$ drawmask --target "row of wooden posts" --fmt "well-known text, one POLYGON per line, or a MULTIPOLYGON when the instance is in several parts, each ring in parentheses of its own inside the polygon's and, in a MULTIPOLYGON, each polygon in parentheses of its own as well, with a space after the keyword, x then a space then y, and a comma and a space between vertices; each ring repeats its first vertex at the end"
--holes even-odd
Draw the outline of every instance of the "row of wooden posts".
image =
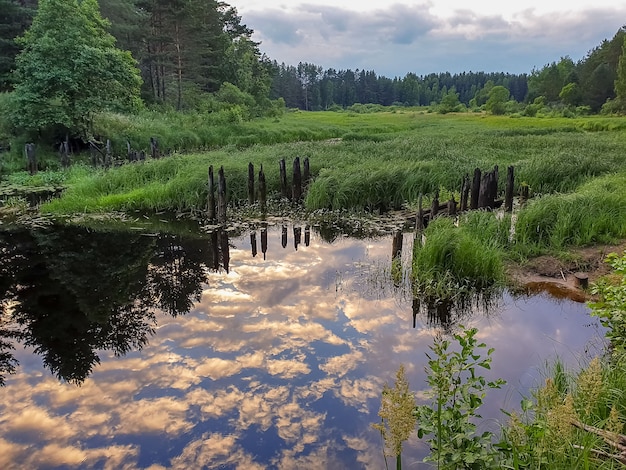
MULTIPOLYGON (((424 229, 428 222, 441 213, 446 213, 451 216, 456 215, 457 211, 462 211, 484 209, 493 209, 499 207, 504 203, 505 211, 511 212, 513 208, 514 188, 514 166, 507 167, 507 176, 504 201, 498 199, 498 187, 499 169, 496 165, 493 170, 483 173, 478 167, 474 171, 473 177, 470 181, 469 173, 464 176, 460 193, 460 204, 453 197, 442 205, 439 200, 439 194, 437 190, 429 208, 424 210, 423 206, 422 195, 419 196, 418 207, 415 226, 418 231, 424 229)), ((529 186, 521 185, 519 194, 521 202, 527 200, 529 196, 529 186)))
MULTIPOLYGON (((279 165, 281 192, 281 197, 296 203, 301 201, 310 180, 310 169, 309 160, 306 156, 301 164, 300 157, 296 157, 293 162, 292 183, 290 188, 287 179, 287 170, 286 163, 284 158, 279 161, 279 165)), ((227 219, 227 193, 226 180, 223 166, 218 170, 217 185, 216 183, 213 165, 210 165, 208 173, 208 201, 207 216, 209 220, 213 220, 221 224, 225 223, 227 219)), ((265 173, 262 164, 258 174, 257 190, 255 190, 255 172, 254 165, 250 162, 248 166, 247 197, 250 205, 256 203, 258 193, 258 200, 261 211, 265 215, 267 208, 267 190, 265 173)))
MULTIPOLYGON (((113 157, 111 140, 107 139, 105 143, 98 142, 94 140, 89 141, 89 145, 91 158, 91 162, 94 167, 103 166, 107 168, 113 165, 113 157)), ((37 174, 38 168, 36 150, 36 145, 33 143, 26 143, 24 149, 24 154, 26 158, 27 165, 27 169, 31 175, 37 174)), ((59 144, 58 150, 62 167, 66 168, 70 166, 70 159, 71 151, 69 139, 67 136, 66 139, 59 144)), ((132 148, 130 142, 127 140, 127 158, 129 162, 142 161, 146 159, 146 152, 143 150, 139 151, 132 148)), ((170 150, 164 153, 160 150, 157 137, 150 137, 150 155, 153 159, 157 159, 163 156, 171 154, 170 150)))

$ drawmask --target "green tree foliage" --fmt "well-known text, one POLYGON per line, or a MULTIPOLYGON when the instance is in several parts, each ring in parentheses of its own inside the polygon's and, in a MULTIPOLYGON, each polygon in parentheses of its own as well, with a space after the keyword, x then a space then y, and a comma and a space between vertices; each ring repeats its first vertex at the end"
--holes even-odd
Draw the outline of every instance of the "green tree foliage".
POLYGON ((485 105, 486 110, 493 114, 500 115, 505 113, 506 109, 506 104, 510 97, 510 93, 508 89, 502 86, 494 86, 489 92, 489 97, 485 105))
POLYGON ((20 50, 19 45, 15 42, 15 38, 20 35, 30 26, 36 6, 36 1, 32 0, 0 0, 0 92, 10 90, 12 86, 11 72, 15 67, 15 58, 20 50))
POLYGON ((96 0, 41 0, 32 25, 19 40, 24 49, 17 58, 17 82, 15 87, 12 120, 16 128, 29 133, 48 131, 66 133, 85 138, 89 137, 91 121, 94 113, 108 109, 129 110, 139 106, 140 77, 134 61, 129 52, 121 51, 115 47, 115 39, 107 32, 108 22, 101 17, 96 0))

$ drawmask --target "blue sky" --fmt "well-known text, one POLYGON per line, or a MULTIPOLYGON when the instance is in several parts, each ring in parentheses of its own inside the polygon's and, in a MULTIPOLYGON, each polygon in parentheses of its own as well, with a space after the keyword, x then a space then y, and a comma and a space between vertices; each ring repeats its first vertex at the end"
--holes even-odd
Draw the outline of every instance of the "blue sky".
POLYGON ((295 1, 279 0, 230 0, 229 4, 236 7, 244 22, 255 31, 254 39, 261 42, 260 49, 272 59, 291 65, 301 62, 310 62, 325 68, 375 70, 378 74, 390 77, 403 76, 410 71, 420 75, 429 73, 473 71, 525 73, 568 55, 577 62, 604 39, 610 39, 626 21, 626 0, 511 1, 455 0, 426 1, 402 0, 391 1, 375 0, 342 1, 322 0, 295 1))

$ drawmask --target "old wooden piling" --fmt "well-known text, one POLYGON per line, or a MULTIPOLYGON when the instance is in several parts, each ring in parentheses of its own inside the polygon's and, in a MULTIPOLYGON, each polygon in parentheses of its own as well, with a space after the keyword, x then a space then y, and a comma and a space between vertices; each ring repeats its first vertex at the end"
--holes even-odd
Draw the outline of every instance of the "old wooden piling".
POLYGON ((222 264, 225 271, 229 274, 230 249, 229 244, 228 233, 224 230, 220 229, 219 231, 220 247, 220 251, 222 264))
POLYGON ((36 148, 34 143, 27 143, 24 150, 27 163, 27 169, 30 175, 36 174, 38 170, 37 165, 36 152, 36 148))
POLYGON ((281 239, 281 244, 283 248, 286 248, 287 244, 287 226, 285 225, 282 226, 281 239))
POLYGON ((402 230, 395 230, 392 241, 392 259, 398 258, 402 256, 403 242, 403 234, 402 230))
POLYGON ((422 231, 424 228, 424 219, 423 202, 423 198, 422 194, 420 194, 418 202, 418 209, 416 217, 415 228, 418 233, 422 231))
POLYGON ((251 249, 252 257, 256 257, 257 253, 257 245, 256 232, 252 232, 250 233, 250 237, 251 249))
POLYGON ((587 289, 589 285, 589 281, 588 274, 580 272, 574 274, 574 279, 576 287, 580 288, 581 289, 587 289))
POLYGON ((267 209, 267 194, 265 174, 264 173, 262 163, 259 171, 258 180, 259 204, 262 214, 265 214, 267 209))
POLYGON ((297 252, 298 248, 298 247, 301 243, 301 237, 302 231, 301 227, 297 227, 295 226, 293 227, 294 241, 294 248, 297 252))
POLYGON ((289 198, 287 179, 286 166, 285 160, 284 158, 279 161, 280 179, 281 193, 282 198, 289 198))
POLYGON ((300 158, 296 157, 293 162, 293 167, 292 190, 292 200, 295 202, 300 202, 302 195, 302 182, 301 169, 300 158))
POLYGON ((158 139, 154 137, 150 137, 150 146, 151 156, 154 160, 160 158, 158 139))
POLYGON ((499 170, 497 164, 492 171, 490 176, 489 189, 489 208, 495 208, 495 200, 497 199, 498 195, 499 170))
POLYGON ((248 202, 251 206, 255 201, 255 192, 254 186, 255 186, 254 182, 255 176, 254 170, 254 166, 251 161, 248 166, 248 182, 247 186, 248 196, 248 202))
POLYGON ((218 190, 217 217, 218 223, 222 224, 226 222, 227 216, 226 212, 227 206, 226 181, 223 166, 221 166, 218 172, 218 190))
POLYGON ((457 204, 453 196, 452 196, 450 200, 448 201, 447 206, 447 211, 449 216, 455 216, 457 212, 457 204))
POLYGON ((437 190, 436 189, 434 197, 432 201, 430 215, 430 219, 432 220, 438 215, 439 209, 439 191, 437 190))
POLYGON ((309 158, 305 157, 303 161, 303 169, 302 182, 303 190, 306 191, 310 182, 311 176, 310 171, 310 167, 309 158))
POLYGON ((469 175, 465 174, 463 178, 460 195, 460 210, 465 212, 468 208, 468 202, 470 187, 469 175))
POLYGON ((305 245, 307 248, 310 244, 310 227, 309 225, 305 225, 305 231, 304 233, 305 245))
POLYGON ((216 219, 216 210, 215 189, 215 185, 213 167, 211 164, 208 171, 208 195, 207 214, 207 218, 212 221, 216 219))
POLYGON ((507 169, 507 180, 505 192, 505 212, 512 212, 513 208, 514 181, 514 167, 510 165, 507 169))
POLYGON ((263 254, 263 258, 265 261, 266 257, 267 249, 268 245, 267 232, 267 228, 262 226, 261 231, 261 249, 263 254))
POLYGON ((481 182, 482 180, 481 175, 481 171, 479 168, 475 168, 471 187, 470 210, 475 210, 479 208, 479 199, 481 182))

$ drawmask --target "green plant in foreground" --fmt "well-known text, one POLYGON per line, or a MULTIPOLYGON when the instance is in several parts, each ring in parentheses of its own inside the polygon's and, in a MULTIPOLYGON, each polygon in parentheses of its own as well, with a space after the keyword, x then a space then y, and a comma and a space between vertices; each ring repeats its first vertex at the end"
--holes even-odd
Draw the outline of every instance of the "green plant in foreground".
POLYGON ((602 325, 608 328, 606 335, 610 342, 614 352, 623 353, 626 351, 626 250, 622 256, 612 253, 607 256, 606 260, 613 269, 616 276, 622 277, 617 284, 611 284, 607 280, 603 280, 593 285, 591 290, 592 294, 598 296, 598 300, 589 304, 592 310, 592 315, 599 317, 602 325))
POLYGON ((477 374, 477 368, 490 369, 492 349, 487 350, 486 358, 476 351, 487 346, 483 343, 478 343, 476 336, 478 330, 474 328, 466 329, 461 325, 461 332, 453 335, 459 347, 459 351, 451 349, 451 342, 439 334, 431 347, 432 355, 428 355, 427 381, 431 388, 428 392, 432 400, 432 404, 416 406, 416 411, 418 422, 418 437, 431 436, 428 440, 432 453, 424 460, 436 462, 439 469, 473 469, 494 467, 496 461, 497 451, 491 447, 492 433, 486 431, 478 436, 474 420, 481 417, 477 411, 486 396, 485 390, 499 388, 506 382, 502 378, 488 383, 483 376, 477 374))
POLYGON ((381 407, 379 413, 381 418, 381 422, 372 426, 381 432, 386 448, 385 455, 396 457, 396 469, 400 470, 402 466, 401 459, 402 446, 403 442, 407 440, 410 434, 415 429, 416 419, 414 414, 415 404, 415 398, 409 387, 405 374, 404 366, 402 364, 396 374, 396 379, 393 389, 385 383, 382 393, 381 407))

